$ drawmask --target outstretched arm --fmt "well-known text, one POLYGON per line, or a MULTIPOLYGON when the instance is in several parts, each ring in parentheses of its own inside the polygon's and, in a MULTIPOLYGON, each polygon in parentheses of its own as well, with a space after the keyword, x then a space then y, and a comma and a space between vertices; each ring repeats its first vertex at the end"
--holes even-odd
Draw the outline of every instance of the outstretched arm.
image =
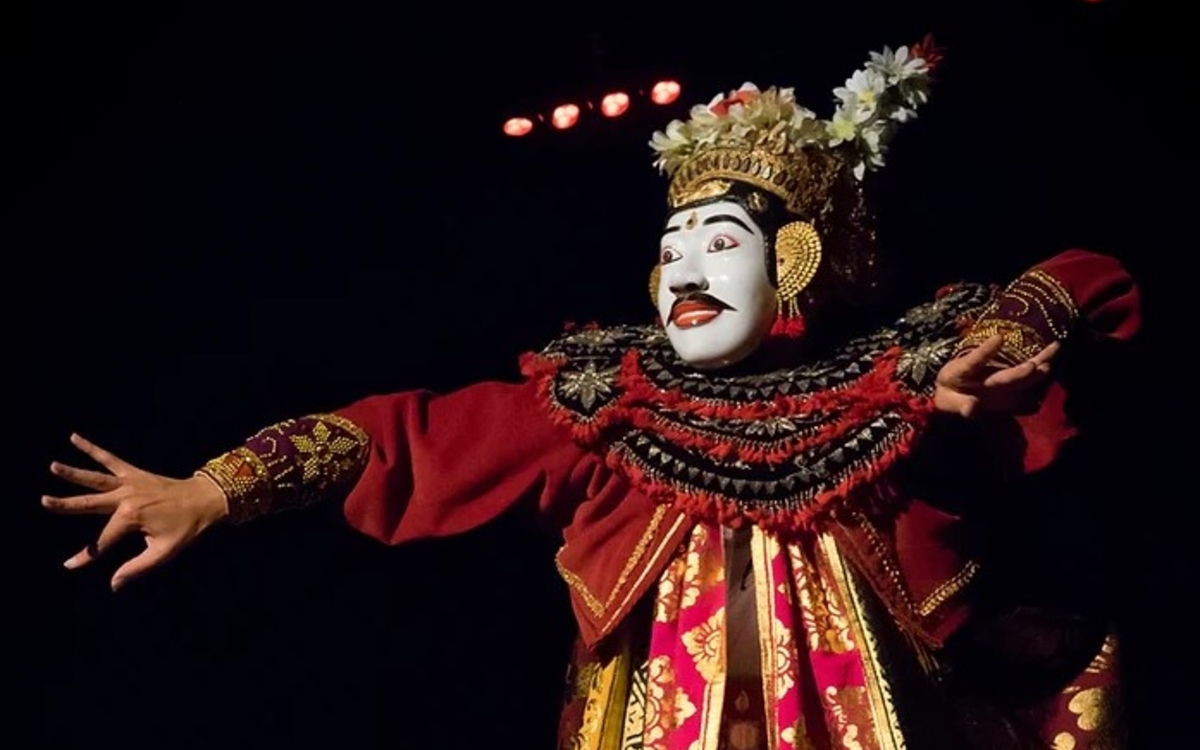
POLYGON ((105 473, 54 463, 51 472, 94 492, 71 497, 42 499, 46 508, 59 513, 92 513, 110 516, 97 541, 66 561, 70 569, 88 564, 125 535, 141 533, 147 549, 121 566, 113 577, 113 588, 171 559, 208 528, 223 520, 240 523, 309 505, 323 498, 343 498, 346 518, 356 529, 390 543, 462 532, 479 525, 522 503, 534 508, 552 526, 562 526, 570 509, 555 503, 558 498, 583 496, 596 467, 581 461, 582 451, 538 408, 532 384, 484 383, 444 395, 418 391, 366 398, 334 413, 286 420, 259 431, 240 446, 208 462, 188 480, 160 476, 138 468, 78 437, 73 442, 109 471, 105 473))

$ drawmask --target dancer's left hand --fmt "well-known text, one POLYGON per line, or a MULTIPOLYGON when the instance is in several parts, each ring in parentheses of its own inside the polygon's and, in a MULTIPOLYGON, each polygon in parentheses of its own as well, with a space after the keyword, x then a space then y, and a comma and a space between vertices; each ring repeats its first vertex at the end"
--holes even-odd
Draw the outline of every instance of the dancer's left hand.
POLYGON ((1021 414, 1034 410, 1044 390, 1043 386, 1049 375, 1051 361, 1060 348, 1059 342, 1050 343, 1031 359, 1013 366, 998 365, 993 359, 1003 345, 1003 336, 997 334, 975 348, 953 359, 941 368, 935 381, 934 404, 938 411, 969 417, 983 413, 998 413, 1021 414))

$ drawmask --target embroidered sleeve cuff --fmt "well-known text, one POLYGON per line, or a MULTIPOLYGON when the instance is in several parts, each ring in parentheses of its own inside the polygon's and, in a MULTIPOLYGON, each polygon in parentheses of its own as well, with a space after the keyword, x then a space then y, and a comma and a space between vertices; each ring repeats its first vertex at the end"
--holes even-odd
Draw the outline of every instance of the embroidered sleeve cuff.
POLYGON ((1051 343, 1065 339, 1079 317, 1079 311, 1069 292, 1055 277, 1040 269, 1034 269, 1024 274, 999 293, 982 315, 968 330, 959 343, 958 351, 976 347, 995 335, 1002 335, 1004 340, 999 357, 1009 364, 1017 364, 1033 357, 1043 348, 1051 343))
POLYGON ((332 493, 349 489, 361 473, 367 461, 369 438, 363 430, 351 421, 334 414, 319 414, 281 422, 261 430, 239 447, 209 461, 198 471, 213 480, 225 493, 229 503, 230 521, 240 523, 282 511, 306 506, 332 493))

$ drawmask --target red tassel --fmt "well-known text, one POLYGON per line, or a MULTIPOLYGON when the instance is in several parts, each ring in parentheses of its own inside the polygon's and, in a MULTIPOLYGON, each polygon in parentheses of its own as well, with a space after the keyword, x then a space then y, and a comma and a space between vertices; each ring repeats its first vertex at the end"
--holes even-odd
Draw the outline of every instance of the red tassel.
POLYGON ((778 313, 768 334, 772 337, 780 337, 792 339, 798 339, 802 337, 806 331, 806 327, 804 319, 802 315, 798 314, 794 316, 785 316, 778 313))

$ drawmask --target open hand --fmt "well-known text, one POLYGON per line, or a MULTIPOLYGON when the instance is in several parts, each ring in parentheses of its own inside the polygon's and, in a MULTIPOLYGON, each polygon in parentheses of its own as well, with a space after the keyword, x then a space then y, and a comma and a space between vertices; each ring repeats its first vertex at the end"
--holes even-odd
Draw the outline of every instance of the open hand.
POLYGON ((1058 342, 1051 343, 1032 358, 1015 366, 1001 366, 992 361, 1003 345, 1003 336, 998 335, 990 338, 977 347, 953 359, 941 368, 935 382, 934 405, 939 411, 969 417, 977 413, 1023 413, 1034 407, 1050 371, 1050 362, 1061 346, 1058 342))
POLYGON ((138 532, 144 536, 146 549, 120 566, 111 579, 113 591, 130 580, 169 560, 206 529, 227 515, 228 511, 225 495, 219 487, 203 476, 177 479, 149 473, 126 462, 77 435, 72 435, 70 442, 109 471, 105 472, 79 468, 55 462, 49 467, 53 474, 93 492, 66 497, 43 496, 42 505, 54 513, 108 515, 108 519, 96 541, 63 562, 66 568, 73 569, 87 565, 128 534, 138 532))

